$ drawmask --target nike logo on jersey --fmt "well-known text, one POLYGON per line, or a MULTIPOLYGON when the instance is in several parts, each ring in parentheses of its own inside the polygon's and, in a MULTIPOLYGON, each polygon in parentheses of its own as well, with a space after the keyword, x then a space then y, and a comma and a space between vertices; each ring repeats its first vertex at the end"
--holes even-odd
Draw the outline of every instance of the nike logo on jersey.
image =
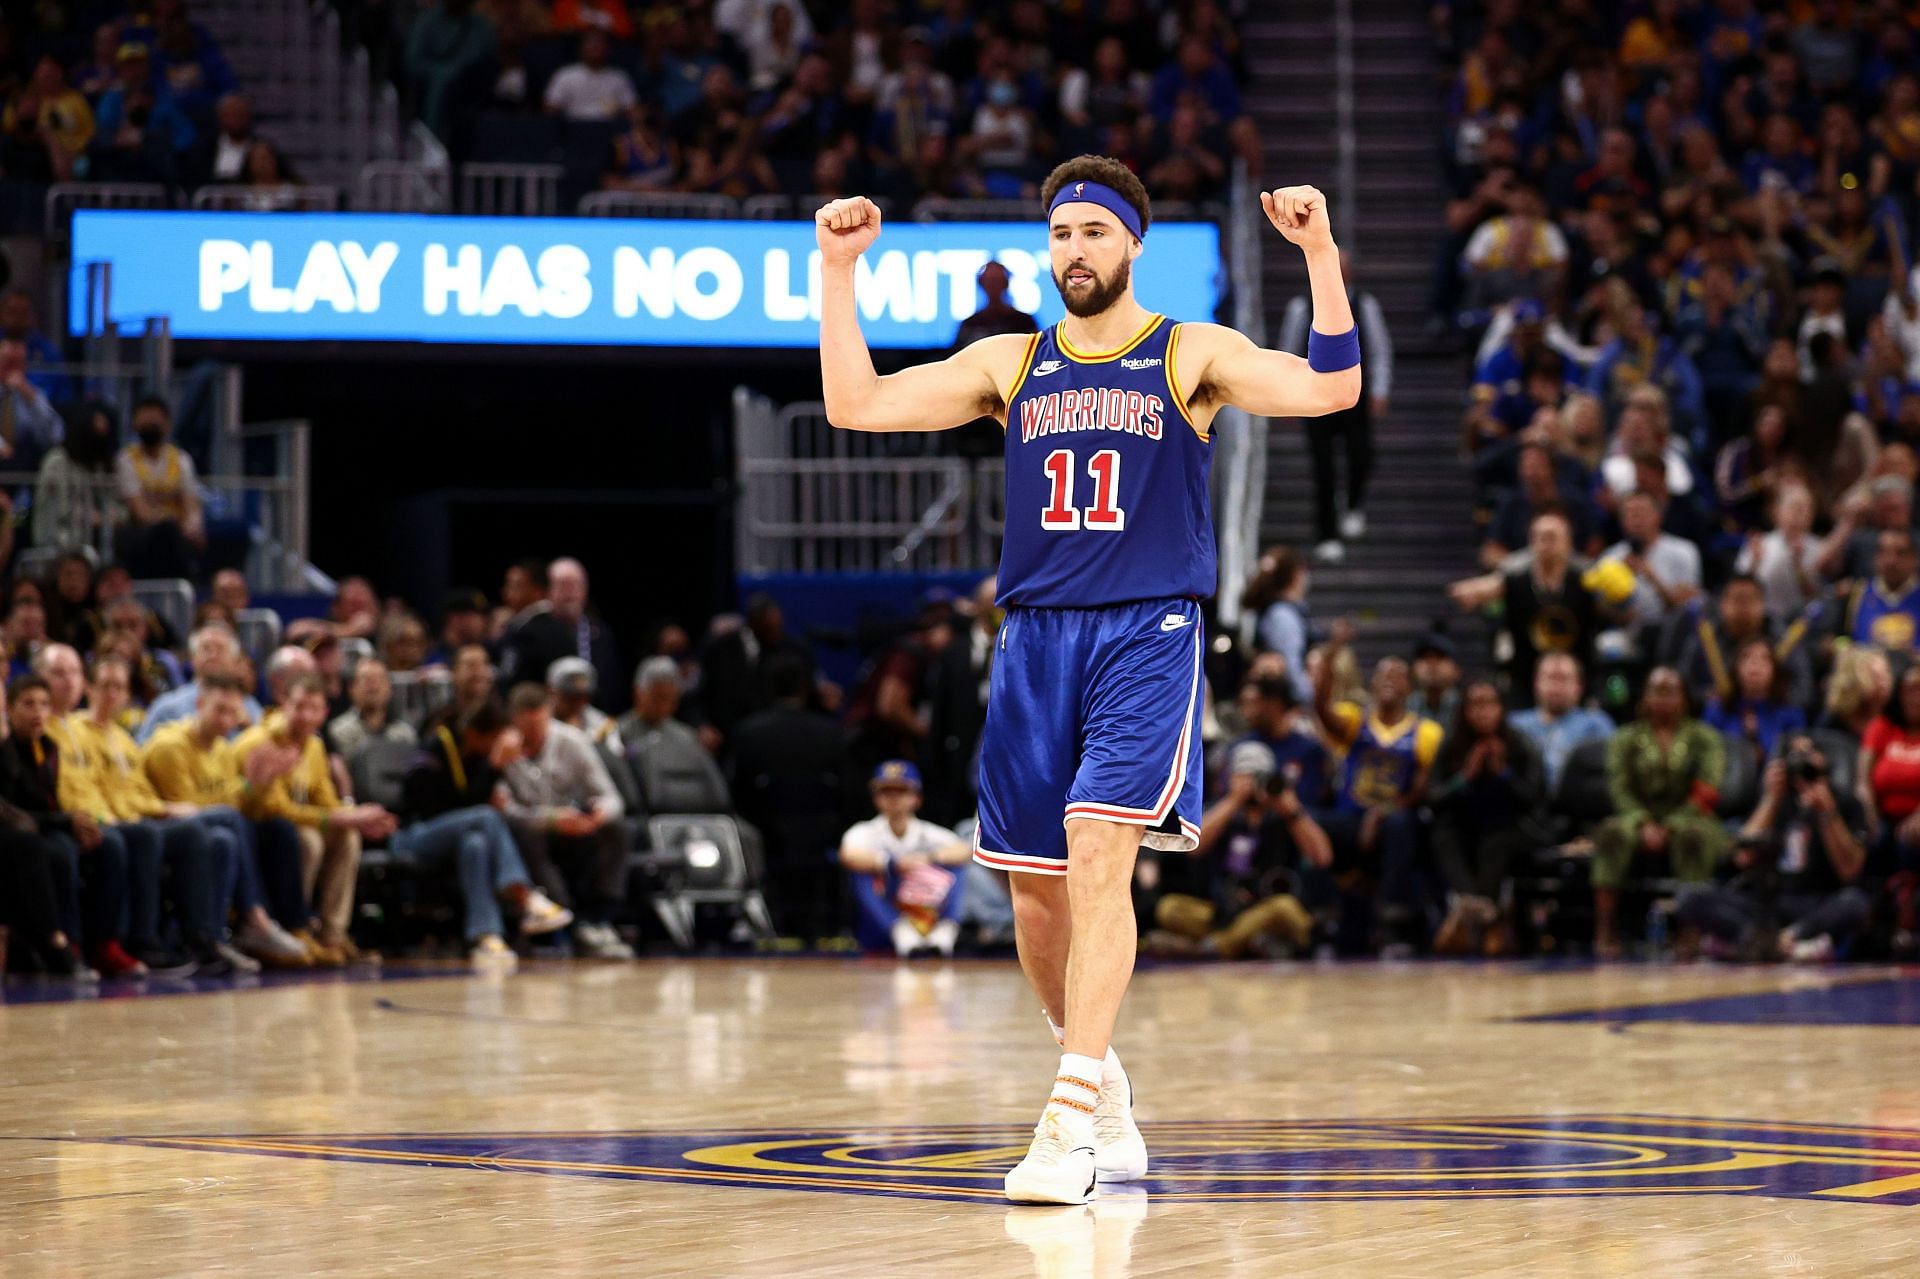
POLYGON ((1163 617, 1160 629, 1164 632, 1169 632, 1182 628, 1190 622, 1191 618, 1175 613, 1169 613, 1163 617))
POLYGON ((1119 362, 1123 369, 1132 370, 1139 370, 1158 367, 1163 363, 1162 358, 1154 357, 1152 358, 1122 358, 1119 362))
POLYGON ((1038 377, 1047 376, 1067 366, 1064 361, 1056 360, 1046 360, 1034 366, 1031 372, 1032 376, 1038 377))

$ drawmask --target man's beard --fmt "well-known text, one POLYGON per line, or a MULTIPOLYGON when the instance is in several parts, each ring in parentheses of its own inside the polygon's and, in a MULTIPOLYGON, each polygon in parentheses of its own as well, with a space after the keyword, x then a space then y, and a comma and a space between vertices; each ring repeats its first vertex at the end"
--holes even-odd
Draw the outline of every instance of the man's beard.
POLYGON ((1083 292, 1077 294, 1069 291, 1063 274, 1055 272, 1053 280, 1069 313, 1078 318, 1088 318, 1101 314, 1115 304, 1126 292, 1130 285, 1130 260, 1123 259, 1110 279, 1103 279, 1090 266, 1082 268, 1087 270, 1094 276, 1091 285, 1083 292))

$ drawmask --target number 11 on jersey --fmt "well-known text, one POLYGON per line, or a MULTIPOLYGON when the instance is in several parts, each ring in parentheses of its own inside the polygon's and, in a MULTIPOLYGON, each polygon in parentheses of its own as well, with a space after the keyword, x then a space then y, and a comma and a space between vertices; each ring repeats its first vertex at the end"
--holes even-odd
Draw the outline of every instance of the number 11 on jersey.
POLYGON ((1100 450, 1087 460, 1086 469, 1094 485, 1094 502, 1083 511, 1074 505, 1073 497, 1077 471, 1074 452, 1069 449, 1059 449, 1048 454, 1043 465, 1051 484, 1051 499, 1040 515, 1043 529, 1059 531, 1086 529, 1096 531, 1123 531, 1125 526, 1125 512, 1116 506, 1121 458, 1117 449, 1100 450))

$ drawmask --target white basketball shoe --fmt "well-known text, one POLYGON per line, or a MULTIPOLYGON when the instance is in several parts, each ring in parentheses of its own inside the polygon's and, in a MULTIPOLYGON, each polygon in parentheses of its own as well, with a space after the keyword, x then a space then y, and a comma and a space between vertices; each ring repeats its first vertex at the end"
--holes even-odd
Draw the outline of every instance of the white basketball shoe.
POLYGON ((1129 1078, 1116 1054, 1110 1048, 1103 1064, 1100 1096, 1094 1116, 1097 1180, 1103 1183, 1123 1183, 1143 1179, 1148 1171, 1148 1156, 1143 1137, 1132 1116, 1133 1092, 1129 1078))
POLYGON ((1016 1203, 1068 1205, 1085 1205, 1096 1197, 1095 1147, 1090 1140, 1078 1140, 1058 1113, 1051 1108, 1042 1115, 1026 1157, 1005 1177, 1005 1198, 1016 1203))

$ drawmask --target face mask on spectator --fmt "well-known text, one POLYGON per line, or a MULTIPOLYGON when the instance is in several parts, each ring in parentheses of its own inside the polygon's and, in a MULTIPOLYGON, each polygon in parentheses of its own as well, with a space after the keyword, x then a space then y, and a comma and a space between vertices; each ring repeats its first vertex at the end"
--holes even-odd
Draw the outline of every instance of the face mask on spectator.
POLYGON ((157 426, 143 426, 138 429, 136 433, 142 444, 149 449, 157 448, 163 441, 165 437, 165 428, 157 426))

